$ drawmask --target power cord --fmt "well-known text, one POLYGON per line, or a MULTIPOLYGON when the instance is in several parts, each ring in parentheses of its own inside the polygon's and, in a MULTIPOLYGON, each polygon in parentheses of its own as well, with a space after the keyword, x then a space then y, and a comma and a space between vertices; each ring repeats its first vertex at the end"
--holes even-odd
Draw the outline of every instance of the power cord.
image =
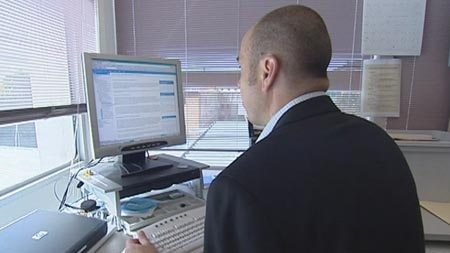
MULTIPOLYGON (((86 168, 89 168, 97 165, 102 161, 103 157, 96 161, 98 162, 93 163, 94 160, 92 160, 84 167, 79 168, 76 172, 77 173, 72 174, 68 182, 66 187, 62 198, 60 199, 57 194, 56 191, 56 184, 55 182, 54 189, 54 194, 57 199, 60 203, 59 207, 58 208, 59 211, 62 211, 63 207, 67 207, 78 210, 85 210, 82 208, 76 207, 68 204, 66 203, 69 189, 72 182, 76 178, 80 171, 86 168)), ((79 188, 82 186, 81 181, 77 184, 77 188, 79 188)))
POLYGON ((58 208, 59 211, 63 211, 62 210, 64 206, 67 207, 75 209, 81 209, 70 205, 66 203, 68 192, 71 184, 74 178, 76 178, 78 174, 83 168, 81 168, 77 170, 77 172, 72 175, 69 180, 64 192, 62 199, 59 199, 59 197, 57 195, 55 187, 54 188, 54 192, 55 196, 60 202, 60 204, 58 208))

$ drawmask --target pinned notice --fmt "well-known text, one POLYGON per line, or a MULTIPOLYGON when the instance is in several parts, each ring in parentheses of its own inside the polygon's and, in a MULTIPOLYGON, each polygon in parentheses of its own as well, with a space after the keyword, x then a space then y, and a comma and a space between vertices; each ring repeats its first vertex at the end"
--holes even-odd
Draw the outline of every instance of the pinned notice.
POLYGON ((373 60, 364 60, 363 75, 361 101, 362 105, 361 110, 364 116, 383 117, 399 117, 400 113, 400 95, 401 73, 401 59, 375 59, 373 60))
POLYGON ((362 53, 368 55, 420 55, 421 51, 426 8, 426 0, 365 0, 363 8, 362 41, 362 53))

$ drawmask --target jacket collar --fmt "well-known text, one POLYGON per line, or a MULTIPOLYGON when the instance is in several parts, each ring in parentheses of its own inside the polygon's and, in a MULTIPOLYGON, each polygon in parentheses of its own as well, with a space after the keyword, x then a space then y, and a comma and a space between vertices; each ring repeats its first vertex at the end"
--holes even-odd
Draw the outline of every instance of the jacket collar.
POLYGON ((291 108, 279 119, 274 128, 274 132, 278 128, 289 124, 295 122, 299 121, 318 115, 331 112, 340 112, 340 111, 333 102, 329 96, 320 96, 305 101, 298 104, 291 108))

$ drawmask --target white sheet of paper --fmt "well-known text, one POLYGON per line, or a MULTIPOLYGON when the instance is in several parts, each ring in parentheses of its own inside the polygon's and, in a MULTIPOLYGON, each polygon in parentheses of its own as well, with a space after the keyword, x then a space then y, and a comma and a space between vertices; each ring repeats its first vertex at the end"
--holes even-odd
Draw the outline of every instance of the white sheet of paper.
POLYGON ((444 202, 421 201, 420 201, 420 205, 424 208, 450 225, 450 203, 444 202))
POLYGON ((385 117, 399 117, 400 113, 400 95, 401 73, 401 59, 378 59, 376 60, 364 60, 361 99, 361 111, 364 116, 385 117))
POLYGON ((421 51, 426 5, 426 0, 364 0, 363 13, 362 40, 362 53, 368 55, 420 55, 421 51))

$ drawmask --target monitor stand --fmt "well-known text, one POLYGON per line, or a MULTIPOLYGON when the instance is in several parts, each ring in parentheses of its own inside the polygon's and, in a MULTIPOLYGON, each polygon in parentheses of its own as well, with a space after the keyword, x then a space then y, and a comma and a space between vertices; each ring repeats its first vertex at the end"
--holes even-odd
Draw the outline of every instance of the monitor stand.
POLYGON ((169 168, 173 166, 173 164, 166 162, 159 161, 158 159, 151 159, 146 157, 146 153, 147 152, 144 151, 135 153, 122 155, 121 167, 122 177, 137 175, 144 173, 150 173, 159 171, 163 169, 169 168))

